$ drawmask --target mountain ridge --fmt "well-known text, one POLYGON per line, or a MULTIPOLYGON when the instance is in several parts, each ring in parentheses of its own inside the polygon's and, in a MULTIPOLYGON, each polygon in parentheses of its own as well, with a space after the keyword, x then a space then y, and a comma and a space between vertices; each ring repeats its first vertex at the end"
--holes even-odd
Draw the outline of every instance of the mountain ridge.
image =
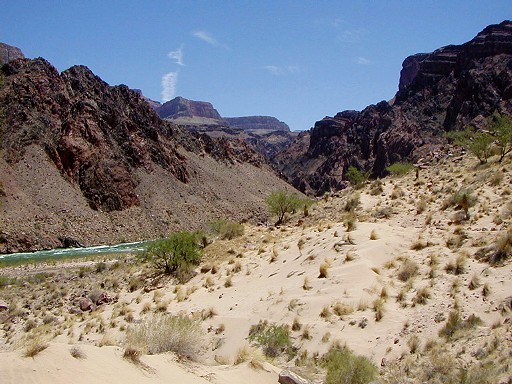
POLYGON ((386 175, 386 166, 399 161, 431 161, 444 151, 447 142, 442 136, 445 131, 460 129, 469 124, 480 126, 485 117, 496 111, 512 115, 512 22, 507 20, 499 24, 488 26, 468 43, 443 47, 429 54, 416 54, 404 59, 398 90, 392 105, 385 101, 367 107, 361 111, 344 111, 316 122, 314 127, 307 134, 301 135, 299 145, 293 144, 276 158, 277 166, 294 186, 304 192, 317 195, 346 188, 347 184, 345 173, 350 166, 369 172, 374 178, 386 175))
POLYGON ((1 67, 3 81, 0 91, 0 104, 5 112, 2 128, 2 155, 0 159, 1 203, 0 252, 32 250, 62 246, 61 239, 74 239, 85 245, 148 239, 179 229, 198 229, 211 219, 220 218, 259 221, 265 220, 267 214, 263 200, 275 188, 291 188, 277 176, 265 159, 241 140, 229 140, 192 132, 160 119, 142 96, 124 85, 110 86, 84 66, 75 66, 60 73, 46 60, 39 58, 32 60, 19 58, 1 67))

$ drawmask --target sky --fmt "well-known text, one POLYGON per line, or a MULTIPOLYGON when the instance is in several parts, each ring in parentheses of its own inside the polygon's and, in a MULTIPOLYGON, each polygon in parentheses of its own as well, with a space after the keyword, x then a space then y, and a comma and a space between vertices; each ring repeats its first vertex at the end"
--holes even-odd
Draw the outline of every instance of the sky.
POLYGON ((446 0, 442 1, 396 0, 379 1, 231 0, 216 1, 112 0, 0 0, 0 41, 20 48, 27 58, 44 57, 61 72, 74 65, 85 65, 110 85, 124 84, 141 90, 147 97, 162 102, 180 96, 193 100, 210 102, 223 117, 262 115, 274 116, 289 125, 292 130, 308 130, 317 121, 347 109, 359 110, 383 100, 391 100, 398 88, 399 75, 403 59, 412 54, 432 51, 448 44, 461 44, 470 40, 485 27, 512 18, 512 1, 446 0))

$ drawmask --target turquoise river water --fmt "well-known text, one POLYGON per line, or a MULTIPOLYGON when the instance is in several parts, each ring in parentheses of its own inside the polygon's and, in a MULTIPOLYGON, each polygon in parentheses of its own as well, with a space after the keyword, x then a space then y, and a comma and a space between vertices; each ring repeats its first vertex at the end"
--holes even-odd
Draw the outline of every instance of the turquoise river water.
POLYGON ((48 260, 54 260, 64 258, 84 257, 98 255, 103 255, 121 253, 134 253, 143 250, 149 242, 133 242, 131 243, 125 243, 114 245, 107 245, 78 248, 62 248, 32 252, 15 253, 7 254, 0 254, 0 263, 5 264, 24 262, 30 262, 48 260))

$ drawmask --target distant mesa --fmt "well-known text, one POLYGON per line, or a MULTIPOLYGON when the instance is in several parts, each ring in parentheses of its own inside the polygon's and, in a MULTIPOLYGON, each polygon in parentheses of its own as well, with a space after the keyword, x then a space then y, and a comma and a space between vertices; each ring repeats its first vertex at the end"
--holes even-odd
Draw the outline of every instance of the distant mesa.
POLYGON ((211 128, 219 127, 223 127, 248 131, 262 130, 271 131, 285 131, 289 133, 290 129, 288 125, 274 117, 268 116, 252 116, 223 118, 210 102, 198 101, 194 101, 181 97, 177 97, 154 109, 162 119, 165 119, 177 124, 198 128, 208 126, 211 128))
POLYGON ((256 130, 266 130, 290 132, 289 126, 285 123, 281 121, 274 117, 268 116, 249 116, 247 117, 243 117, 223 118, 228 124, 231 127, 242 129, 247 131, 256 130))
POLYGON ((298 134, 291 131, 288 125, 274 117, 268 116, 222 117, 210 102, 188 100, 182 97, 177 97, 159 106, 154 107, 159 116, 163 119, 186 128, 190 131, 204 133, 213 138, 237 139, 245 141, 248 145, 261 154, 268 160, 272 162, 276 155, 287 147, 295 138, 298 134))
POLYGON ((22 52, 19 48, 3 43, 0 42, 0 65, 2 65, 10 62, 17 59, 24 58, 25 58, 24 54, 22 52))

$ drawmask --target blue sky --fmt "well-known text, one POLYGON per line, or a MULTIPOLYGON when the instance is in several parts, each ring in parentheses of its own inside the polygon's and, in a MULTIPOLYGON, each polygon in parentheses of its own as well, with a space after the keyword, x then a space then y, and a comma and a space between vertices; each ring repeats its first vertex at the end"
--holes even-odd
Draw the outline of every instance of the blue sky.
POLYGON ((316 121, 346 109, 361 109, 370 104, 391 99, 397 90, 402 61, 411 54, 431 51, 447 44, 458 44, 468 41, 486 26, 512 18, 512 1, 489 1, 299 1, 227 1, 144 1, 0 0, 0 41, 20 47, 27 57, 44 57, 61 71, 75 64, 85 65, 109 84, 122 84, 141 89, 146 96, 159 101, 178 96, 212 103, 222 116, 272 115, 285 122, 294 130, 310 129, 316 121))

